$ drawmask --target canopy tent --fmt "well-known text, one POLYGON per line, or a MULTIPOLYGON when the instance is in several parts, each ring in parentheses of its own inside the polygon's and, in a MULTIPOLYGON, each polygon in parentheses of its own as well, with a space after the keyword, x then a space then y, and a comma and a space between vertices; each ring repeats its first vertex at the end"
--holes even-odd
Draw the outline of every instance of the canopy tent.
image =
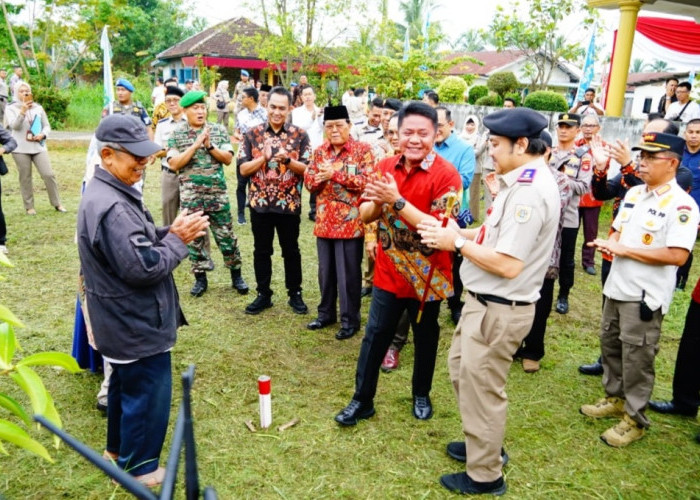
POLYGON ((634 46, 652 55, 656 59, 667 62, 669 67, 676 69, 685 69, 692 70, 700 68, 700 24, 693 21, 653 17, 639 17, 637 21, 634 46))

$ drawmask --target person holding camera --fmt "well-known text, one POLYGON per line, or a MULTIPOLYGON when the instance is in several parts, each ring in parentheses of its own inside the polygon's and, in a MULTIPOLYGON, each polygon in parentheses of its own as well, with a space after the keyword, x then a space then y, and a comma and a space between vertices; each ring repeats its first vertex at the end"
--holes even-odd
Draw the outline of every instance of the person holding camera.
POLYGON ((584 92, 584 101, 578 101, 569 111, 569 113, 575 113, 582 116, 593 115, 604 116, 604 111, 595 101, 596 96, 594 88, 589 88, 584 92))
POLYGON ((688 82, 681 82, 675 90, 677 100, 668 106, 665 118, 672 121, 680 121, 687 124, 691 120, 700 118, 700 105, 696 102, 690 99, 690 92, 693 86, 688 82))
POLYGON ((6 108, 6 123, 18 145, 12 154, 19 173, 20 190, 27 215, 36 215, 34 203, 32 180, 32 163, 35 165, 45 184, 51 205, 59 212, 67 212, 60 200, 56 178, 51 166, 46 144, 46 138, 51 129, 46 113, 40 105, 34 102, 30 85, 25 82, 17 84, 16 91, 18 100, 6 108))
POLYGON ((622 447, 642 438, 650 423, 645 413, 654 384, 654 359, 658 351, 662 320, 668 309, 675 289, 677 267, 684 264, 695 243, 699 217, 697 204, 678 184, 675 179, 686 141, 675 135, 651 132, 643 134, 642 143, 631 149, 641 150, 638 174, 644 183, 629 189, 612 226, 613 231, 608 240, 597 239, 590 243, 603 253, 614 257, 604 288, 604 300, 600 338, 604 374, 602 382, 607 396, 594 404, 583 405, 579 412, 592 418, 621 417, 621 421, 603 433, 600 438, 611 447, 622 447))

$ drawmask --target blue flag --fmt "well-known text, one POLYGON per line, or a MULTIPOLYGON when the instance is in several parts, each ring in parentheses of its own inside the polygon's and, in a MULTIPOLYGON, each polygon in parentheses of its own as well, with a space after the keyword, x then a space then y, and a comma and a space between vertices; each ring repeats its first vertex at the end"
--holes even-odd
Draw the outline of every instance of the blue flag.
POLYGON ((597 27, 595 24, 593 27, 592 33, 583 68, 582 75, 576 95, 575 102, 583 101, 585 92, 587 88, 590 88, 593 81, 594 75, 595 49, 595 34, 597 27))
POLYGON ((100 42, 100 46, 103 52, 103 81, 104 89, 103 96, 104 106, 110 105, 114 99, 114 90, 111 63, 112 51, 108 36, 108 27, 106 24, 103 29, 100 42))

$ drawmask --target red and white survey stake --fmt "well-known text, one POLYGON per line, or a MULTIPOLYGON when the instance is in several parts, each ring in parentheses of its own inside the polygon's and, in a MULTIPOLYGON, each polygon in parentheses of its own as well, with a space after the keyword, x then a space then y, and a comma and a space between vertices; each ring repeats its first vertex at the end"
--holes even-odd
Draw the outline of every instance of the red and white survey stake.
POLYGON ((266 429, 270 427, 272 423, 271 398, 271 380, 269 376, 265 375, 261 375, 258 379, 259 398, 259 402, 260 424, 261 428, 266 429))

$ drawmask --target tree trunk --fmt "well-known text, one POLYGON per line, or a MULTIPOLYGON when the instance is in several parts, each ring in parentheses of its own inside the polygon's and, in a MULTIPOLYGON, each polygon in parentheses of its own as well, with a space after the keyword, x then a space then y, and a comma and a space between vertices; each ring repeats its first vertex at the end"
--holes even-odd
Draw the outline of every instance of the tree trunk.
POLYGON ((24 73, 28 79, 29 72, 24 58, 20 48, 18 44, 11 24, 9 18, 5 2, 4 0, 0 0, 0 8, 2 8, 3 13, 11 40, 16 52, 19 63, 22 68, 24 73))

